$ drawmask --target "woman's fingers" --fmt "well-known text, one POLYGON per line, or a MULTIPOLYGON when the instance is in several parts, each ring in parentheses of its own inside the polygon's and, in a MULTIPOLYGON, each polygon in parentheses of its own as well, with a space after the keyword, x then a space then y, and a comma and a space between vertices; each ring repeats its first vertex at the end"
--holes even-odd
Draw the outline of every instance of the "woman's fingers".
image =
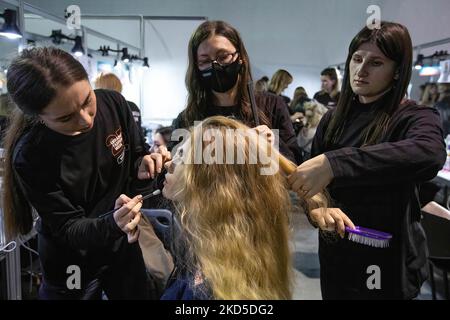
POLYGON ((154 178, 154 173, 155 169, 154 168, 154 164, 150 156, 151 155, 148 155, 144 156, 139 167, 138 174, 138 179, 143 180, 147 179, 154 178))
POLYGON ((351 220, 344 212, 340 211, 340 214, 343 220, 344 224, 352 229, 355 229, 356 228, 354 224, 351 220))
POLYGON ((317 219, 316 222, 319 228, 323 230, 327 230, 327 225, 325 220, 324 217, 321 217, 317 219))
POLYGON ((324 216, 325 220, 325 221, 327 225, 327 226, 331 228, 332 226, 334 229, 335 223, 335 221, 332 216, 331 211, 328 211, 328 214, 324 216))
POLYGON ((264 125, 261 125, 254 128, 261 136, 261 134, 265 134, 267 138, 268 142, 272 144, 274 141, 274 136, 273 132, 268 126, 264 125))
POLYGON ((118 208, 132 200, 132 199, 125 195, 126 194, 122 194, 116 199, 115 204, 115 209, 118 208))
POLYGON ((345 237, 345 227, 347 226, 354 229, 355 227, 352 221, 338 208, 329 208, 325 209, 323 208, 319 208, 311 211, 310 216, 313 221, 317 223, 318 227, 323 230, 330 231, 336 231, 341 237, 345 237))
POLYGON ((140 213, 140 210, 142 206, 142 203, 138 203, 136 206, 131 209, 127 215, 122 218, 122 224, 126 226, 129 223, 140 213))
POLYGON ((138 195, 126 203, 122 205, 122 207, 115 212, 114 215, 118 217, 119 219, 127 215, 134 207, 138 205, 142 206, 141 199, 142 199, 142 195, 138 195))
POLYGON ((308 191, 306 192, 305 190, 304 197, 305 199, 309 199, 313 197, 320 192, 320 190, 316 190, 315 188, 308 189, 308 187, 303 187, 308 191))
POLYGON ((295 181, 291 186, 291 188, 294 192, 298 193, 301 197, 302 196, 304 195, 301 193, 303 189, 302 186, 303 188, 303 182, 300 180, 295 181))
POLYGON ((125 225, 125 229, 127 233, 132 231, 136 228, 140 221, 141 217, 141 213, 139 212, 137 212, 133 219, 128 223, 125 225))
POLYGON ((342 217, 340 214, 339 210, 332 210, 331 209, 330 214, 333 218, 335 222, 335 229, 338 234, 343 238, 344 238, 345 234, 345 225, 342 217))
POLYGON ((163 157, 162 155, 158 153, 153 153, 155 154, 151 154, 150 156, 154 162, 155 164, 155 169, 157 173, 161 173, 163 167, 164 161, 163 162, 163 157))
MULTIPOLYGON (((132 208, 131 208, 127 214, 121 218, 121 221, 122 225, 126 226, 129 223, 138 215, 142 206, 142 202, 141 202, 137 204, 132 208)), ((129 230, 125 230, 126 233, 129 230)))
POLYGON ((160 145, 159 152, 162 156, 164 161, 172 160, 171 159, 171 155, 170 151, 168 151, 167 147, 162 145, 161 147, 160 145))
MULTIPOLYGON (((161 173, 163 166, 164 162, 163 160, 164 158, 162 154, 158 153, 151 153, 153 154, 144 156, 141 162, 138 173, 138 179, 142 180, 151 178, 154 179, 156 174, 161 173)), ((167 151, 165 160, 166 159, 170 159, 170 153, 167 151)))
POLYGON ((139 228, 135 228, 134 230, 128 233, 127 234, 128 243, 130 243, 130 244, 135 242, 138 241, 140 233, 140 232, 139 228))
POLYGON ((333 179, 334 175, 328 160, 325 155, 321 155, 306 161, 299 166, 294 173, 293 173, 288 177, 288 181, 291 187, 297 191, 300 195, 299 190, 304 190, 305 192, 302 196, 309 198, 315 195, 325 189, 333 179))
POLYGON ((142 206, 142 201, 141 203, 142 196, 140 195, 132 199, 115 212, 114 213, 114 218, 119 228, 125 232, 128 230, 124 230, 125 226, 134 218, 139 211, 142 206))

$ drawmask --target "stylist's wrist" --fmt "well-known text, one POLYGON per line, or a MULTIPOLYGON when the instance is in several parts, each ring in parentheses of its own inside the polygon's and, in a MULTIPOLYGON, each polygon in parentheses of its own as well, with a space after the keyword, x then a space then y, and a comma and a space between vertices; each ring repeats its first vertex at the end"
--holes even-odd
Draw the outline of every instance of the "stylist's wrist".
POLYGON ((322 163, 323 172, 326 176, 328 181, 329 179, 330 183, 334 177, 334 174, 330 163, 328 159, 325 154, 323 154, 319 156, 322 163))

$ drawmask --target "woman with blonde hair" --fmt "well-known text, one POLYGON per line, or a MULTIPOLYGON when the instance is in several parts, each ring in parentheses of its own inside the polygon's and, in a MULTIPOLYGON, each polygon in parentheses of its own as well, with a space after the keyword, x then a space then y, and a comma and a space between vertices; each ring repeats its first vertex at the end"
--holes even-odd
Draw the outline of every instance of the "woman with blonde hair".
POLYGON ((98 88, 113 90, 118 92, 121 93, 123 88, 121 81, 114 73, 102 73, 96 78, 95 83, 95 87, 98 88))
POLYGON ((269 92, 282 97, 286 103, 287 104, 291 103, 290 102, 290 98, 287 97, 282 95, 282 92, 292 83, 293 79, 292 75, 287 71, 282 69, 278 69, 274 74, 271 79, 269 86, 269 92))
MULTIPOLYGON (((167 172, 163 195, 175 203, 184 235, 184 247, 188 251, 183 259, 178 259, 185 264, 177 267, 176 280, 172 282, 162 299, 290 299, 292 295, 292 287, 293 283, 291 253, 289 248, 290 230, 290 209, 286 175, 295 170, 295 165, 277 152, 269 142, 256 134, 254 130, 233 119, 217 116, 205 120, 191 131, 191 136, 178 149, 172 161, 166 163, 167 172), (214 161, 205 158, 199 163, 195 157, 199 154, 205 156, 214 144, 214 161), (280 171, 276 170, 269 173, 264 169, 281 167, 280 171), (256 151, 261 158, 256 157, 256 151)), ((326 200, 321 194, 308 202, 310 208, 326 205, 326 200)))

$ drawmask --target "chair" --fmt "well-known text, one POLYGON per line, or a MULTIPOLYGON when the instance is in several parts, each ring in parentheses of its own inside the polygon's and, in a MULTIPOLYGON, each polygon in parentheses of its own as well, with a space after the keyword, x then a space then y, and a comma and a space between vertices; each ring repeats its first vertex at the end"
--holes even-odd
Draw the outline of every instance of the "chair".
POLYGON ((450 221, 441 215, 436 215, 431 212, 422 211, 423 215, 422 224, 426 234, 429 251, 429 258, 430 278, 433 300, 436 300, 436 288, 434 276, 434 268, 442 270, 443 275, 445 298, 446 300, 450 300, 448 280, 448 274, 450 271, 450 221))
POLYGON ((165 248, 171 252, 174 252, 173 248, 174 244, 174 237, 179 234, 180 228, 178 221, 174 216, 171 211, 164 209, 141 209, 142 214, 146 216, 152 225, 158 238, 163 242, 165 248))

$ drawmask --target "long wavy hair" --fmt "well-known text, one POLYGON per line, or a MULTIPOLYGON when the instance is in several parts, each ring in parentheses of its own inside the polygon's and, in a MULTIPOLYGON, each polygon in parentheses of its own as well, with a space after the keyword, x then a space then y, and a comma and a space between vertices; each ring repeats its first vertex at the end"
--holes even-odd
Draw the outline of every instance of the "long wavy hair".
MULTIPOLYGON (((249 128, 238 121, 220 116, 216 116, 207 119, 192 129, 191 137, 181 148, 185 148, 183 157, 184 163, 182 170, 175 170, 176 193, 176 205, 189 250, 188 258, 184 260, 192 276, 199 271, 215 299, 291 299, 293 279, 291 253, 289 244, 290 236, 290 201, 286 176, 294 171, 296 166, 277 152, 270 144, 254 136, 238 137, 227 136, 227 130, 244 132, 249 128), (195 153, 208 147, 209 143, 201 142, 207 129, 217 130, 224 139, 222 147, 214 152, 224 151, 224 158, 231 151, 235 161, 238 153, 245 155, 242 164, 194 164, 195 153), (267 166, 268 162, 251 161, 251 154, 258 147, 269 151, 272 156, 270 166, 279 161, 281 170, 271 175, 261 175, 261 169, 267 166)), ((320 195, 309 202, 313 208, 327 206, 320 195)))
MULTIPOLYGON (((251 107, 250 100, 247 88, 247 84, 252 80, 249 57, 239 32, 229 24, 223 21, 204 21, 196 30, 190 38, 188 49, 188 67, 185 80, 188 93, 188 98, 187 105, 182 114, 184 122, 191 127, 195 121, 203 120, 207 115, 207 108, 212 102, 212 93, 203 86, 201 80, 201 75, 197 65, 197 52, 201 43, 211 37, 218 35, 227 38, 233 45, 239 54, 238 59, 242 60, 242 65, 239 76, 237 100, 246 124, 250 125, 254 125, 253 120, 254 119, 251 107)), ((259 117, 262 123, 270 127, 270 123, 264 113, 259 110, 259 117)))
POLYGON ((338 141, 344 129, 349 112, 351 108, 352 100, 357 98, 352 90, 350 82, 350 63, 353 55, 362 44, 370 42, 375 44, 383 53, 387 57, 396 62, 396 67, 399 78, 393 82, 391 90, 376 102, 376 113, 370 125, 362 132, 361 137, 364 145, 373 145, 379 143, 389 127, 390 120, 406 95, 412 72, 412 42, 407 28, 401 24, 382 21, 380 29, 375 29, 371 30, 365 26, 354 38, 349 47, 343 82, 343 86, 339 101, 325 135, 325 145, 329 148, 338 141))
POLYGON ((13 162, 14 148, 22 135, 38 123, 38 116, 42 111, 56 97, 58 90, 66 88, 78 81, 88 80, 88 76, 82 65, 70 54, 60 49, 49 47, 47 48, 36 48, 23 50, 21 54, 13 60, 8 69, 7 80, 7 86, 10 99, 15 105, 5 137, 4 146, 6 151, 5 162, 5 171, 2 195, 3 211, 5 219, 6 233, 8 238, 13 238, 19 234, 26 234, 33 228, 32 209, 27 200, 17 178, 14 173, 13 162))

